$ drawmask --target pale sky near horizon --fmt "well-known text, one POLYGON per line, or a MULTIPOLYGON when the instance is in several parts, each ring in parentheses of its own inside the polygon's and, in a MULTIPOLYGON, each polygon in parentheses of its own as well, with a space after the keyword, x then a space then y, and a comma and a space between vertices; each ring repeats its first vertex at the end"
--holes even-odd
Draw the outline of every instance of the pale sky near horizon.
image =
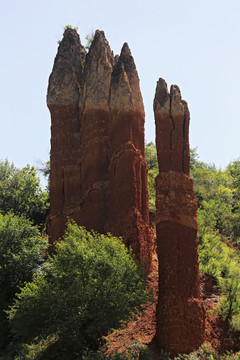
POLYGON ((120 53, 123 42, 128 42, 137 67, 146 113, 146 123, 145 128, 146 142, 155 141, 155 127, 152 107, 156 84, 159 77, 164 78, 169 85, 176 84, 180 87, 182 96, 188 103, 191 115, 190 132, 190 148, 197 147, 200 160, 223 168, 231 161, 240 157, 239 139, 240 135, 240 116, 239 112, 240 82, 240 0, 223 0, 173 0, 169 1, 155 0, 142 1, 132 0, 113 1, 107 0, 70 0, 66 1, 56 0, 0 0, 0 25, 1 41, 0 74, 1 83, 0 90, 1 120, 0 143, 0 159, 7 158, 20 168, 28 164, 36 165, 37 160, 47 161, 50 149, 50 117, 46 104, 46 96, 48 80, 57 50, 57 42, 62 36, 64 26, 70 24, 77 27, 82 42, 85 43, 85 36, 93 32, 97 29, 104 30, 111 47, 115 54, 120 53))

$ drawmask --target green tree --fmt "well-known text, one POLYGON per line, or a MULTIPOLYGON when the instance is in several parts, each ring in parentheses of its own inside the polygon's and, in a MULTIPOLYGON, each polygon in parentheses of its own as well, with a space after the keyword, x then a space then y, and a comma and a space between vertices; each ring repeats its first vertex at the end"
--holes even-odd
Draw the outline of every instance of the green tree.
POLYGON ((47 241, 41 237, 38 229, 31 225, 30 221, 22 217, 14 216, 13 214, 1 215, 0 213, 0 324, 0 348, 4 346, 4 343, 7 343, 8 333, 8 327, 6 315, 4 311, 11 305, 16 294, 26 281, 32 281, 33 273, 40 270, 45 258, 43 254, 47 247, 47 241))
POLYGON ((141 308, 141 304, 149 300, 149 294, 146 288, 146 277, 143 273, 143 269, 134 261, 121 241, 115 237, 102 235, 92 232, 88 232, 74 224, 69 224, 64 240, 57 244, 57 252, 47 263, 44 273, 36 275, 33 281, 25 285, 14 304, 9 313, 12 329, 20 337, 26 341, 31 341, 36 337, 41 338, 54 334, 58 334, 59 338, 58 344, 63 352, 70 353, 74 359, 87 347, 93 348, 98 346, 99 339, 111 329, 119 327, 122 321, 127 320, 132 313, 141 308))
POLYGON ((158 164, 156 146, 152 143, 154 142, 151 142, 146 145, 145 150, 145 154, 148 167, 148 182, 149 202, 149 208, 151 211, 155 211, 156 192, 155 179, 159 172, 158 168, 158 164))
POLYGON ((94 39, 94 34, 92 31, 92 33, 85 36, 85 38, 87 41, 86 46, 85 44, 85 48, 88 52, 89 50, 91 45, 94 39))
POLYGON ((17 168, 6 160, 0 162, 0 213, 5 214, 10 211, 19 216, 24 215, 35 223, 33 224, 41 225, 45 222, 49 207, 49 197, 47 191, 43 191, 40 184, 40 180, 34 167, 29 165, 21 169, 17 168))
POLYGON ((233 232, 234 216, 233 212, 234 204, 234 197, 235 191, 233 183, 233 179, 228 169, 226 170, 216 169, 215 165, 210 165, 194 160, 194 164, 191 168, 191 176, 194 182, 194 188, 199 209, 198 210, 199 232, 200 236, 210 230, 219 232, 224 236, 228 238, 232 238, 233 232))
POLYGON ((149 170, 153 169, 158 170, 158 165, 157 152, 156 147, 153 142, 151 142, 147 144, 145 148, 145 155, 148 167, 149 170))
POLYGON ((240 160, 237 160, 232 162, 228 165, 227 170, 229 171, 232 178, 234 191, 233 197, 232 222, 232 231, 231 238, 232 241, 240 246, 240 160))
POLYGON ((49 192, 50 188, 50 160, 49 160, 45 162, 41 161, 38 161, 38 164, 37 171, 42 174, 45 178, 47 182, 47 192, 49 192))

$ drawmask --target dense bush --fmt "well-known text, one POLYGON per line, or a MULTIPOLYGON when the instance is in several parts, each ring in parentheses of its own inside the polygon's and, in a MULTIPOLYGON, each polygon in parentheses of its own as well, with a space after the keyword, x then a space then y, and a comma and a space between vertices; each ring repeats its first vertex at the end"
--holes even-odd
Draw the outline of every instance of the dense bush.
POLYGON ((134 261, 120 240, 114 237, 102 235, 92 232, 88 232, 74 224, 69 224, 64 240, 57 244, 57 253, 47 262, 44 273, 35 275, 33 282, 26 284, 19 295, 9 314, 12 328, 17 336, 27 342, 33 341, 35 337, 42 338, 54 334, 59 336, 58 344, 61 348, 62 353, 68 353, 70 348, 72 358, 80 355, 84 348, 96 348, 100 338, 112 328, 119 327, 122 321, 128 320, 131 314, 141 308, 141 304, 148 300, 149 294, 145 288, 146 284, 146 278, 141 267, 134 261))
POLYGON ((7 341, 8 331, 8 326, 5 311, 11 305, 16 294, 26 281, 31 281, 32 279, 33 273, 40 269, 44 261, 44 252, 47 247, 47 241, 42 238, 37 228, 33 226, 28 220, 22 217, 14 216, 13 214, 1 215, 0 213, 0 324, 0 348, 4 346, 7 341))
POLYGON ((238 252, 230 248, 223 242, 221 240, 220 236, 208 233, 203 238, 203 240, 199 246, 199 259, 200 271, 211 277, 221 293, 221 301, 218 309, 223 317, 227 319, 235 330, 240 330, 240 269, 239 265, 240 261, 240 256, 238 252))
POLYGON ((5 214, 10 211, 19 216, 24 215, 38 225, 43 225, 46 219, 49 207, 49 200, 48 193, 42 190, 39 178, 34 167, 28 165, 20 170, 6 160, 0 162, 0 213, 5 214))

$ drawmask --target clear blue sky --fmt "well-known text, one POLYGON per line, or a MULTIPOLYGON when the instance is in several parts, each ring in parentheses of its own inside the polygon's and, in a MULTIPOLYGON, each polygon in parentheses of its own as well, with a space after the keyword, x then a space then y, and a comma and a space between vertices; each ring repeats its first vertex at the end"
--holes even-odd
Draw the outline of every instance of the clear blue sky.
POLYGON ((57 48, 57 41, 62 38, 63 29, 66 24, 77 26, 82 42, 85 43, 85 35, 89 34, 97 29, 104 30, 111 47, 115 54, 120 52, 123 43, 128 42, 136 63, 140 79, 146 114, 146 142, 155 141, 155 129, 152 106, 156 84, 159 77, 163 77, 169 85, 176 84, 180 86, 183 99, 187 100, 191 112, 190 141, 191 148, 198 147, 199 159, 223 168, 231 161, 240 157, 240 114, 239 109, 240 85, 240 0, 169 0, 124 0, 120 1, 104 0, 7 0, 0 0, 0 27, 1 39, 0 78, 1 82, 0 91, 1 124, 0 133, 0 159, 7 158, 20 168, 28 163, 35 165, 38 159, 47 161, 50 148, 50 118, 46 103, 47 86, 57 48))

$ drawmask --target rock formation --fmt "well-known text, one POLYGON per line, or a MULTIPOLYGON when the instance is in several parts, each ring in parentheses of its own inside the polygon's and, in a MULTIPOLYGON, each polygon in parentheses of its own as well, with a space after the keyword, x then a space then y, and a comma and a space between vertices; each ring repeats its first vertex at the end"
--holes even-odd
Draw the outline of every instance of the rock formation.
POLYGON ((110 145, 110 140, 109 136, 110 128, 110 110, 108 105, 109 91, 114 61, 113 55, 103 32, 97 31, 86 58, 84 73, 84 80, 83 89, 80 97, 79 108, 81 127, 81 185, 82 189, 81 208, 81 214, 77 222, 84 226, 88 229, 92 229, 104 233, 107 211, 107 193, 109 181, 110 145))
POLYGON ((127 246, 131 246, 135 255, 151 263, 151 234, 149 225, 147 177, 147 168, 144 151, 144 110, 137 72, 134 62, 127 44, 123 46, 120 57, 114 57, 103 32, 97 30, 86 58, 78 36, 75 30, 67 29, 60 44, 49 81, 47 103, 50 110, 52 123, 51 132, 50 215, 48 221, 48 232, 52 243, 63 235, 68 217, 72 218, 79 224, 102 233, 110 232, 114 235, 122 237, 127 246))
POLYGON ((204 310, 200 298, 197 244, 197 233, 198 229, 197 216, 197 205, 193 188, 193 183, 189 176, 189 170, 190 166, 188 133, 190 116, 187 103, 181 99, 180 89, 175 85, 171 86, 170 95, 167 89, 167 85, 163 79, 158 80, 154 102, 154 108, 156 128, 156 140, 159 168, 159 174, 156 179, 156 220, 157 244, 159 263, 159 295, 157 307, 157 323, 156 338, 160 347, 174 356, 180 353, 188 353, 200 346, 204 339, 204 310))
POLYGON ((122 236, 127 246, 131 246, 133 250, 140 258, 149 261, 151 254, 151 234, 149 226, 148 196, 147 185, 147 166, 145 158, 144 141, 144 122, 145 116, 143 103, 139 85, 139 80, 134 61, 128 46, 125 42, 120 55, 113 70, 111 81, 109 102, 111 117, 110 135, 111 143, 110 153, 111 157, 109 179, 109 222, 106 227, 107 231, 110 231, 118 236, 122 236))
MULTIPOLYGON (((47 227, 51 242, 53 242, 64 234, 67 217, 73 215, 72 209, 78 207, 81 196, 80 171, 81 150, 80 145, 81 141, 80 136, 79 101, 79 96, 81 89, 83 74, 84 50, 81 45, 79 36, 75 30, 69 28, 65 30, 63 39, 59 46, 57 55, 54 62, 53 70, 50 76, 47 97, 47 103, 51 116, 51 156, 50 160, 51 164, 50 187, 50 215, 48 219, 47 227)), ((79 215, 74 210, 75 219, 79 215)))

